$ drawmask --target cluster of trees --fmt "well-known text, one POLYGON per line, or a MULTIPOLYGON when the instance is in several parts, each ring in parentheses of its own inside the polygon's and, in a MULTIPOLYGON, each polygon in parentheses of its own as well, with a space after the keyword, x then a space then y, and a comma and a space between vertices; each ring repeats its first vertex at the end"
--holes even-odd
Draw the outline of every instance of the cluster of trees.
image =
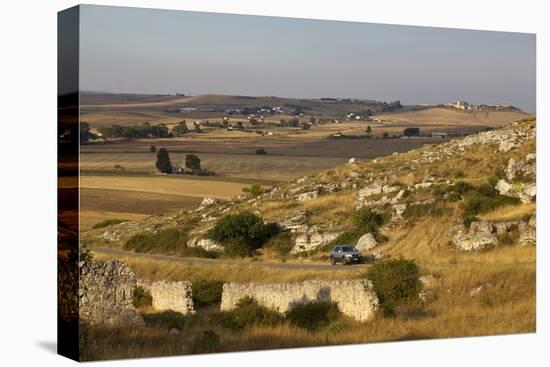
POLYGON ((98 130, 104 138, 124 138, 130 140, 141 138, 164 138, 174 136, 169 131, 166 125, 162 124, 152 125, 149 123, 144 123, 140 125, 129 125, 125 126, 119 125, 113 125, 110 127, 100 127, 98 130))
POLYGON ((281 119, 280 122, 280 126, 283 127, 298 127, 300 126, 300 122, 297 118, 293 118, 289 120, 281 119))
POLYGON ((397 110, 402 108, 401 102, 398 99, 397 101, 389 102, 383 102, 382 107, 382 112, 388 112, 397 110))
MULTIPOLYGON (((156 160, 155 167, 159 172, 168 174, 173 173, 174 167, 171 162, 170 158, 169 153, 166 148, 161 148, 157 151, 156 147, 152 146, 150 150, 152 153, 156 152, 156 160)), ((201 167, 201 160, 197 155, 193 154, 186 154, 185 159, 185 168, 189 171, 182 173, 187 173, 199 175, 203 176, 206 175, 211 175, 214 173, 210 171, 201 167)))

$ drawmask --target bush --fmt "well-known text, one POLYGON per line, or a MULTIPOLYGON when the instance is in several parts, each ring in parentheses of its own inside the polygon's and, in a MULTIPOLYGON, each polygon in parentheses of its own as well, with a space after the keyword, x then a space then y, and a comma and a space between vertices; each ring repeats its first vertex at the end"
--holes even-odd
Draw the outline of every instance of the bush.
POLYGON ((210 353, 220 352, 220 338, 214 331, 208 330, 200 333, 192 338, 191 347, 191 354, 210 353))
POLYGON ((223 285, 223 281, 217 281, 197 280, 199 281, 194 281, 192 286, 193 290, 193 303, 195 307, 201 307, 218 304, 221 302, 221 298, 223 285))
POLYGON ((223 327, 235 330, 241 330, 248 326, 255 324, 258 325, 276 325, 282 321, 281 315, 276 311, 260 305, 256 300, 250 297, 245 297, 239 301, 234 309, 230 311, 223 312, 219 314, 220 319, 219 322, 223 327))
POLYGON ((463 218, 473 217, 479 214, 490 211, 502 206, 511 205, 516 205, 520 203, 520 199, 499 194, 494 187, 489 184, 474 188, 469 192, 463 205, 463 218))
POLYGON ((152 298, 151 294, 142 287, 141 286, 137 286, 134 290, 132 304, 133 302, 134 307, 139 308, 147 306, 152 306, 152 298))
POLYGON ((254 214, 248 211, 245 211, 238 214, 231 215, 227 215, 218 220, 214 227, 208 231, 208 237, 224 245, 227 255, 232 256, 250 256, 270 238, 279 231, 277 224, 265 224, 260 216, 254 214))
POLYGON ((262 194, 264 191, 261 186, 262 185, 255 183, 257 184, 253 184, 248 188, 243 188, 242 190, 243 192, 248 194, 251 198, 255 198, 262 194))
POLYGON ((175 328, 180 330, 184 328, 187 319, 185 315, 179 312, 171 311, 162 311, 164 312, 150 313, 144 313, 142 316, 144 320, 146 325, 147 325, 169 329, 175 328))
POLYGON ((188 169, 195 170, 201 170, 201 160, 194 154, 186 154, 185 159, 185 165, 188 169))
POLYGON ((291 234, 288 232, 281 232, 269 241, 268 247, 272 248, 279 256, 284 256, 288 255, 294 246, 294 242, 293 242, 291 234))
POLYGON ((313 331, 322 327, 326 327, 340 318, 341 314, 335 302, 315 301, 294 306, 293 308, 286 312, 285 316, 290 323, 296 326, 313 331))
POLYGON ((102 221, 94 225, 92 228, 95 229, 103 228, 109 226, 119 224, 124 222, 128 222, 128 220, 124 219, 109 219, 102 221))
POLYGON ((376 233, 379 227, 389 220, 387 216, 376 212, 369 208, 365 207, 360 209, 353 214, 352 220, 356 230, 359 232, 376 233))
POLYGON ((413 260, 399 259, 389 259, 378 262, 375 262, 367 272, 367 278, 372 281, 374 289, 379 299, 381 308, 385 316, 391 316, 395 314, 395 307, 418 299, 418 294, 421 289, 421 284, 419 280, 419 271, 417 266, 413 260))
POLYGON ((155 233, 145 233, 137 234, 128 239, 124 245, 124 249, 142 253, 153 252, 169 253, 171 254, 176 253, 178 249, 184 248, 187 241, 187 235, 178 229, 174 228, 170 228, 161 230, 155 233))
POLYGON ((265 150, 262 148, 258 149, 256 149, 255 154, 258 155, 265 155, 267 154, 265 150))

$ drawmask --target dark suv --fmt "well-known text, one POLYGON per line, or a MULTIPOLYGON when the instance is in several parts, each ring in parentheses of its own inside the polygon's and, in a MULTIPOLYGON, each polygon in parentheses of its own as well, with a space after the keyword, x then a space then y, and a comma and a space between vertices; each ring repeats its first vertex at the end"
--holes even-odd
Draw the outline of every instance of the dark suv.
POLYGON ((339 245, 334 247, 330 254, 330 260, 332 265, 335 265, 338 261, 345 265, 355 263, 360 263, 362 259, 361 254, 357 249, 350 245, 339 245))

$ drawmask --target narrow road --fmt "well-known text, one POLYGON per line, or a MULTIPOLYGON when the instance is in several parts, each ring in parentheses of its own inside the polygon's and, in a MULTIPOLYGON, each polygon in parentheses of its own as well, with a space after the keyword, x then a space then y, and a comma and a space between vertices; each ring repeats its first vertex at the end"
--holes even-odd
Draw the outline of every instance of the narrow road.
MULTIPOLYGON (((367 269, 368 264, 361 264, 345 266, 340 264, 333 266, 328 263, 290 263, 274 262, 252 261, 233 259, 214 259, 202 258, 180 257, 166 255, 143 253, 137 253, 116 248, 98 247, 93 247, 91 250, 96 253, 110 255, 114 257, 122 257, 139 258, 195 265, 206 265, 215 266, 219 265, 238 266, 245 266, 265 268, 293 270, 335 271, 363 271, 367 269)), ((444 268, 451 268, 459 266, 480 267, 490 266, 494 267, 497 266, 507 267, 511 265, 518 267, 523 266, 531 267, 535 266, 535 262, 531 261, 494 263, 470 261, 466 263, 453 264, 447 263, 437 263, 417 262, 418 265, 431 269, 444 268)))
POLYGON ((179 257, 164 255, 132 252, 123 250, 117 248, 97 247, 91 249, 94 253, 116 256, 121 256, 157 260, 195 265, 234 265, 293 270, 310 270, 333 271, 339 271, 362 270, 366 269, 367 265, 363 264, 344 266, 339 264, 334 266, 327 262, 326 264, 320 263, 293 263, 271 262, 250 261, 227 259, 215 259, 201 258, 179 257))

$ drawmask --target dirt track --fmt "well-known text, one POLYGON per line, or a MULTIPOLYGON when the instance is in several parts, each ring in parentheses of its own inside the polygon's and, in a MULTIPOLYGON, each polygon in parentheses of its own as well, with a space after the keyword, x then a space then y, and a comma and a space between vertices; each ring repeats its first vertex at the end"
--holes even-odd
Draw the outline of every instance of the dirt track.
POLYGON ((260 262, 245 261, 241 260, 221 259, 193 258, 186 258, 163 255, 131 252, 113 248, 95 247, 91 250, 99 254, 118 255, 122 256, 166 261, 173 262, 177 262, 196 265, 198 264, 211 265, 239 265, 255 267, 263 267, 279 269, 298 270, 322 270, 327 271, 356 270, 363 270, 368 266, 363 264, 347 266, 339 265, 332 266, 330 263, 323 264, 319 263, 282 263, 260 262))

